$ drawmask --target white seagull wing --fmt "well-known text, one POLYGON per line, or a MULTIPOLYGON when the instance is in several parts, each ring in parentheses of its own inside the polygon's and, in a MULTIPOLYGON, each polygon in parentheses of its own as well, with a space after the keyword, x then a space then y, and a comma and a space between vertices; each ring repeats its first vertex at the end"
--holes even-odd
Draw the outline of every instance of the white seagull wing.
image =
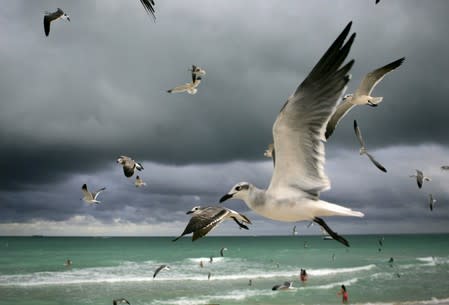
POLYGON ((396 69, 402 64, 406 57, 403 57, 388 64, 384 66, 370 72, 365 76, 355 93, 356 96, 365 95, 370 95, 375 86, 381 81, 386 74, 396 69))
POLYGON ((332 116, 327 125, 325 136, 327 140, 333 133, 340 120, 352 109, 355 105, 349 102, 350 101, 346 101, 339 104, 335 112, 332 116))
POLYGON ((178 86, 168 90, 169 93, 177 93, 184 92, 192 88, 193 87, 193 83, 186 83, 186 84, 178 86))
POLYGON ((107 188, 105 187, 102 188, 93 193, 92 194, 95 200, 96 200, 99 194, 107 188))
POLYGON ((346 58, 355 37, 353 33, 347 43, 344 42, 350 30, 351 21, 322 57, 296 91, 287 101, 281 110, 273 126, 274 150, 276 154, 276 161, 274 171, 268 191, 276 189, 296 188, 314 195, 319 192, 330 188, 330 182, 324 172, 325 153, 323 141, 326 125, 335 108, 338 101, 345 89, 350 77, 348 73, 353 64, 353 60, 341 68, 340 67, 346 58))

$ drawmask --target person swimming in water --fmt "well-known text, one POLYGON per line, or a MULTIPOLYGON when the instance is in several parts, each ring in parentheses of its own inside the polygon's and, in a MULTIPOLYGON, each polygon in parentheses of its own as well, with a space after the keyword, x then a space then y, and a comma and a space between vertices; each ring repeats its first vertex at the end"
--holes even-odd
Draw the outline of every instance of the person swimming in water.
POLYGON ((300 275, 300 279, 304 284, 307 281, 308 277, 308 275, 305 269, 301 269, 300 275))
POLYGON ((336 294, 338 295, 342 295, 342 304, 348 304, 348 293, 346 289, 345 285, 341 285, 341 290, 336 294))

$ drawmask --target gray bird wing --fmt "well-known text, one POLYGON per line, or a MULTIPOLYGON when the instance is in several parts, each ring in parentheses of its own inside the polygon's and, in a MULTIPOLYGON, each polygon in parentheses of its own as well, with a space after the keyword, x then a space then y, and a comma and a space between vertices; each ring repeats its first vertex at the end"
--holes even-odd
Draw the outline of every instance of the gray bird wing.
POLYGON ((355 93, 355 95, 370 95, 375 86, 381 81, 386 74, 394 70, 400 66, 406 58, 403 57, 388 64, 384 66, 370 72, 365 76, 355 93))
POLYGON ((155 271, 153 275, 153 278, 155 278, 160 271, 166 267, 166 265, 162 265, 158 267, 155 271))
POLYGON ((313 196, 317 196, 319 192, 330 188, 330 182, 324 171, 325 153, 323 141, 326 124, 335 110, 338 101, 345 89, 350 77, 348 73, 354 62, 353 60, 340 68, 347 56, 356 35, 352 34, 348 41, 344 43, 349 32, 352 22, 350 22, 321 58, 306 78, 298 87, 292 96, 290 96, 282 108, 273 126, 274 150, 276 154, 276 163, 268 191, 274 191, 287 188, 296 188, 309 193, 313 196))
POLYGON ((155 2, 152 0, 140 0, 140 1, 143 6, 145 10, 148 14, 152 15, 154 21, 155 20, 156 20, 155 12, 154 5, 155 7, 155 2))
POLYGON ((88 191, 87 185, 85 184, 83 184, 82 189, 81 187, 84 197, 89 200, 95 199, 94 198, 94 197, 92 193, 88 191))
POLYGON ((45 35, 48 36, 50 32, 50 24, 53 20, 57 19, 63 15, 65 13, 59 8, 58 7, 57 11, 45 15, 43 23, 44 23, 44 27, 45 35))
POLYGON ((385 167, 380 164, 377 160, 375 160, 373 156, 367 152, 366 153, 366 154, 371 161, 377 168, 386 173, 387 171, 385 167))
POLYGON ((362 148, 366 148, 365 143, 363 139, 362 134, 360 128, 359 128, 356 120, 354 120, 354 130, 358 140, 362 148))
POLYGON ((105 187, 98 189, 98 190, 92 193, 93 198, 96 200, 96 199, 100 193, 106 189, 106 187, 105 187))
POLYGON ((325 136, 327 140, 333 133, 340 120, 352 109, 355 105, 349 102, 350 101, 346 101, 339 104, 335 112, 332 116, 328 123, 327 123, 325 136))

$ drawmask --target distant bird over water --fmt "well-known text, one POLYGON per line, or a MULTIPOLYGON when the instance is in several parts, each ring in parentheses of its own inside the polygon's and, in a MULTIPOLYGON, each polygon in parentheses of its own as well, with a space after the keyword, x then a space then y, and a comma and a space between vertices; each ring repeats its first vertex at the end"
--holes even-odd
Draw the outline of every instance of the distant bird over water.
POLYGON ((61 10, 63 9, 58 8, 57 11, 56 11, 52 13, 46 12, 46 14, 44 17, 43 23, 44 25, 44 31, 46 36, 48 36, 50 32, 50 25, 52 21, 60 19, 69 21, 70 23, 70 17, 61 10))
POLYGON ((141 163, 139 163, 135 161, 131 158, 126 156, 119 156, 116 161, 117 163, 122 165, 123 167, 124 175, 129 178, 130 177, 132 177, 136 169, 140 171, 144 169, 141 163))
POLYGON ((324 133, 327 123, 334 111, 339 98, 343 94, 350 77, 349 72, 354 62, 353 60, 343 65, 355 38, 353 33, 345 44, 352 22, 350 22, 321 58, 305 79, 288 99, 280 111, 273 125, 274 150, 276 154, 276 160, 270 184, 266 190, 258 188, 248 182, 241 182, 235 185, 220 200, 220 203, 232 198, 243 200, 247 206, 257 213, 267 218, 280 221, 291 222, 306 220, 312 220, 320 225, 336 240, 349 247, 348 241, 330 229, 320 216, 347 216, 364 217, 363 213, 319 199, 320 192, 330 189, 330 182, 324 171, 325 156, 324 141, 324 133))
POLYGON ((424 176, 423 172, 417 169, 416 170, 416 174, 412 175, 410 175, 411 178, 415 177, 417 182, 418 187, 421 188, 422 188, 423 182, 426 181, 430 181, 432 180, 428 177, 424 176))
POLYGON ((359 151, 360 155, 364 155, 365 154, 375 166, 379 169, 384 172, 388 172, 387 171, 384 166, 383 166, 376 160, 374 158, 368 151, 366 147, 365 143, 363 139, 361 131, 359 128, 356 120, 354 120, 354 130, 359 142, 361 147, 359 151))
POLYGON ((103 188, 96 190, 98 191, 92 192, 88 191, 87 186, 88 185, 84 184, 83 183, 82 190, 84 197, 81 199, 87 203, 92 204, 98 204, 102 202, 100 201, 98 201, 97 198, 100 193, 106 189, 104 186, 103 188))
POLYGON ((193 233, 192 240, 193 241, 204 236, 214 228, 222 222, 228 219, 233 219, 239 226, 241 228, 248 230, 248 227, 243 223, 251 224, 251 221, 244 215, 230 209, 224 208, 225 207, 214 206, 204 207, 196 206, 186 213, 188 214, 193 214, 183 233, 172 241, 175 241, 187 234, 193 233))
POLYGON ((375 107, 382 101, 383 97, 372 97, 370 95, 375 86, 382 80, 385 75, 399 67, 406 58, 401 58, 371 72, 366 75, 362 81, 354 94, 345 95, 338 107, 327 124, 325 135, 326 139, 330 137, 334 131, 339 122, 354 106, 366 104, 375 107))
POLYGON ((225 251, 229 250, 225 247, 224 247, 220 249, 220 254, 222 258, 224 255, 224 251, 225 251))
POLYGON ((165 270, 170 270, 169 266, 164 264, 164 265, 159 266, 155 271, 153 275, 153 278, 155 278, 160 271, 165 270))

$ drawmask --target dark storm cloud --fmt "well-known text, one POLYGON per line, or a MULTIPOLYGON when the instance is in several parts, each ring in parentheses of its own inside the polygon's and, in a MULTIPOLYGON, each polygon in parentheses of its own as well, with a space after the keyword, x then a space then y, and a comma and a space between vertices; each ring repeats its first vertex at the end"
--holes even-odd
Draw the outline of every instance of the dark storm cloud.
MULTIPOLYGON (((387 76, 374 92, 385 99, 379 107, 356 106, 341 123, 326 146, 328 159, 348 162, 330 161, 326 166, 334 188, 322 198, 366 211, 365 220, 331 220, 341 225, 392 218, 399 214, 419 218, 419 211, 405 207, 411 201, 415 207, 426 195, 415 196, 413 182, 406 179, 415 167, 424 166, 431 160, 446 164, 443 149, 449 143, 445 134, 448 109, 445 94, 449 86, 447 75, 449 62, 443 58, 449 49, 449 41, 445 39, 448 23, 446 14, 449 4, 445 1, 398 1, 382 3, 376 6, 370 1, 284 1, 277 3, 254 1, 211 2, 157 1, 157 22, 153 24, 138 1, 104 1, 84 2, 62 1, 17 1, 4 3, 0 15, 0 33, 7 41, 0 45, 0 144, 1 222, 24 222, 33 220, 64 221, 83 215, 108 224, 119 218, 133 223, 185 221, 185 211, 196 203, 213 203, 237 181, 247 180, 265 188, 271 174, 271 165, 268 161, 259 166, 248 165, 261 160, 266 145, 271 142, 271 128, 279 109, 348 21, 352 20, 357 37, 349 57, 356 60, 348 92, 353 92, 365 73, 405 55, 406 60, 402 67, 387 76), (145 163, 145 174, 151 188, 136 191, 129 179, 127 183, 114 159, 123 153, 145 163), (340 156, 359 149, 351 126, 356 117, 370 150, 380 149, 376 156, 390 171, 384 176, 360 156, 340 156), (164 90, 189 81, 188 68, 195 63, 208 71, 196 95, 169 95, 164 90), (102 196, 107 205, 92 208, 79 201, 81 185, 86 182, 94 188, 105 185, 109 188, 102 196), (426 151, 426 162, 404 163, 404 183, 392 169, 398 162, 406 162, 410 156, 399 153, 438 142, 438 149, 426 151), (52 11, 60 6, 71 18, 71 22, 58 21, 54 23, 49 37, 44 36, 42 22, 44 10, 52 11), (364 181, 361 191, 350 186, 364 181), (371 169, 370 175, 361 174, 365 170, 371 169), (349 168, 353 175, 344 174, 349 168)), ((230 207, 249 212, 241 202, 229 202, 230 207)))

